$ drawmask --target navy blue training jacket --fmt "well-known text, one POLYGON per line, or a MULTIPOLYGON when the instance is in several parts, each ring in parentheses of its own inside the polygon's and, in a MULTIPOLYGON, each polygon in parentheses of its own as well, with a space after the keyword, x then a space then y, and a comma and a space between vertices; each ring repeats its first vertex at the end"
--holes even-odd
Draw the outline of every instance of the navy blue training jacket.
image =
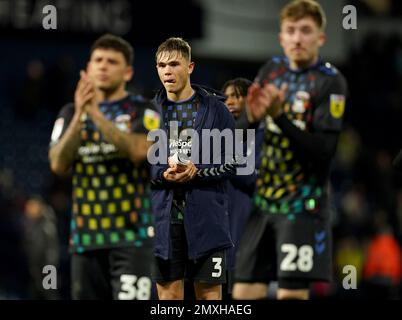
MULTIPOLYGON (((180 185, 184 188, 186 196, 186 204, 184 212, 184 226, 187 239, 189 259, 195 260, 217 250, 221 250, 233 247, 229 225, 229 207, 227 190, 228 186, 228 178, 236 174, 233 166, 223 161, 226 152, 232 152, 232 150, 225 150, 225 143, 221 144, 221 164, 195 164, 198 169, 197 177, 191 181, 180 185)), ((168 164, 157 164, 151 166, 152 190, 152 207, 155 217, 155 256, 168 260, 171 256, 170 225, 171 212, 174 184, 166 181, 163 177, 163 172, 168 168, 168 164)), ((235 130, 235 123, 233 117, 222 101, 224 97, 218 95, 212 90, 196 85, 191 85, 200 99, 200 104, 195 121, 194 129, 199 133, 201 145, 201 129, 235 130)), ((166 91, 162 88, 157 94, 154 100, 163 115, 162 105, 167 101, 166 91)), ((167 129, 161 121, 161 127, 167 134, 167 129)), ((200 147, 200 162, 202 157, 200 147)))

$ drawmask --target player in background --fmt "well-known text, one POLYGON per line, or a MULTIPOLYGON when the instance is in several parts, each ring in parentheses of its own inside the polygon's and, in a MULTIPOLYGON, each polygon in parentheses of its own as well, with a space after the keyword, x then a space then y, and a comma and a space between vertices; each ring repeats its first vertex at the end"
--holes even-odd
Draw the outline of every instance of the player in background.
MULTIPOLYGON (((227 291, 230 297, 233 284, 233 274, 235 266, 235 258, 241 237, 252 209, 252 201, 255 190, 256 180, 256 171, 249 175, 237 175, 232 177, 228 186, 229 202, 229 216, 231 236, 234 243, 234 247, 227 251, 227 266, 228 272, 227 291)), ((227 81, 223 86, 222 91, 226 98, 225 103, 227 107, 232 114, 235 120, 235 128, 243 131, 242 143, 243 147, 243 157, 255 156, 255 151, 261 148, 263 136, 263 128, 250 127, 247 125, 246 102, 247 93, 249 88, 252 83, 250 80, 243 78, 235 78, 227 81), (255 130, 253 140, 248 144, 246 143, 247 139, 247 133, 245 129, 255 130)))
POLYGON ((149 145, 146 132, 159 127, 159 116, 152 104, 140 96, 126 92, 126 85, 133 75, 133 48, 128 42, 119 37, 108 34, 96 40, 91 49, 86 71, 81 71, 73 103, 68 104, 62 108, 55 123, 51 139, 49 154, 50 165, 53 172, 62 176, 72 170, 73 193, 72 198, 71 239, 72 266, 71 285, 72 299, 149 299, 151 292, 150 265, 153 258, 152 251, 154 233, 149 194, 149 169, 146 157, 149 145))
POLYGON ((328 179, 331 160, 334 155, 345 109, 346 82, 341 73, 332 65, 322 60, 318 51, 325 41, 325 15, 321 7, 317 2, 309 0, 296 0, 288 4, 281 10, 279 42, 283 49, 285 56, 272 58, 260 69, 254 83, 250 87, 247 98, 247 112, 249 123, 263 122, 265 126, 265 135, 257 183, 257 190, 254 203, 254 210, 242 238, 236 263, 236 282, 233 292, 234 299, 266 299, 268 285, 271 280, 278 280, 277 299, 309 299, 309 284, 314 281, 330 281, 332 273, 331 269, 332 257, 330 220, 328 206, 328 179))

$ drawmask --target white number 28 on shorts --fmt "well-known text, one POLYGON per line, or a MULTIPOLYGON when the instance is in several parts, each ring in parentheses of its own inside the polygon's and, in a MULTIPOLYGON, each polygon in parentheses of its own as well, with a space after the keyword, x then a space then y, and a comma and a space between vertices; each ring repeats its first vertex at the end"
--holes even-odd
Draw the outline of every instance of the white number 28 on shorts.
POLYGON ((302 272, 309 272, 313 267, 313 256, 314 252, 312 247, 309 245, 303 245, 298 248, 295 244, 286 243, 281 245, 281 252, 286 254, 282 261, 279 268, 283 271, 294 271, 298 270, 302 272), (296 256, 297 260, 295 261, 296 256))

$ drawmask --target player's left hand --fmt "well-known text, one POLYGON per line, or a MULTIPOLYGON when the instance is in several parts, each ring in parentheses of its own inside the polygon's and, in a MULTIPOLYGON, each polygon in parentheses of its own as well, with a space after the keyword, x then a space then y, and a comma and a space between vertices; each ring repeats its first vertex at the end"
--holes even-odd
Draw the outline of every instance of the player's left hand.
POLYGON ((267 114, 274 118, 280 115, 282 111, 282 106, 284 102, 287 89, 287 84, 282 84, 279 90, 274 84, 266 84, 262 87, 257 83, 253 83, 250 87, 248 91, 247 102, 248 112, 251 116, 254 121, 259 121, 263 119, 267 114))
POLYGON ((93 91, 93 96, 91 100, 87 103, 85 107, 85 111, 91 116, 93 116, 98 115, 102 113, 99 108, 99 104, 96 96, 96 89, 92 81, 87 73, 83 70, 82 69, 80 73, 81 79, 81 81, 88 86, 91 87, 92 93, 93 91))
MULTIPOLYGON (((198 169, 195 166, 192 162, 190 162, 185 166, 185 170, 183 171, 178 170, 176 163, 173 167, 168 168, 164 173, 164 177, 167 181, 179 183, 184 183, 189 181, 195 178, 198 169)), ((184 166, 179 166, 182 167, 184 166)))
POLYGON ((99 106, 98 100, 96 99, 96 95, 94 95, 94 96, 90 101, 90 103, 86 106, 86 110, 91 117, 98 116, 103 116, 103 114, 100 109, 99 106))
POLYGON ((266 84, 262 89, 264 92, 268 100, 268 104, 266 108, 266 110, 267 114, 274 118, 278 117, 283 111, 282 107, 284 103, 285 99, 286 92, 288 88, 287 84, 286 83, 282 83, 281 87, 279 88, 272 84, 266 84))

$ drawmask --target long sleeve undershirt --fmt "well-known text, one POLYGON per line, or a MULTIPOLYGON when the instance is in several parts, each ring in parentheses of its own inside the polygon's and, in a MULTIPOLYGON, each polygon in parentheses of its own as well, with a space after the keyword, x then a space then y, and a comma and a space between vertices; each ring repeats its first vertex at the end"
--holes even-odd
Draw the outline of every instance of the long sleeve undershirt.
POLYGON ((301 130, 297 127, 287 118, 285 114, 282 114, 274 120, 295 149, 299 156, 306 160, 310 160, 314 162, 325 162, 329 161, 335 152, 338 138, 338 132, 318 132, 312 133, 301 130))

